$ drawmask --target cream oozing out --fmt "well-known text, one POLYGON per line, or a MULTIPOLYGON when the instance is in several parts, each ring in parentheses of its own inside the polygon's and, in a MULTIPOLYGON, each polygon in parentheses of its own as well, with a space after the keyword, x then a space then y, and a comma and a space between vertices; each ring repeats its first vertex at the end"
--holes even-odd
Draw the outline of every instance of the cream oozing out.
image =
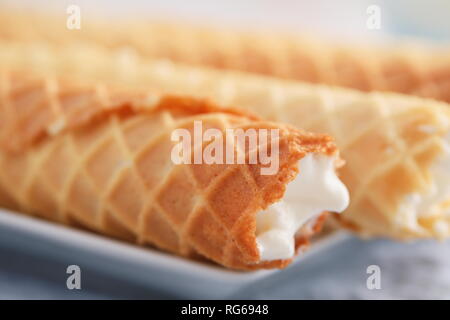
POLYGON ((335 169, 335 157, 318 154, 308 154, 299 161, 299 173, 295 179, 288 184, 282 201, 273 204, 265 210, 257 214, 256 221, 256 240, 262 261, 292 258, 295 253, 295 234, 304 225, 325 211, 338 212, 345 210, 349 203, 349 194, 347 189, 337 176, 335 169))
MULTIPOLYGON (((450 200, 450 131, 445 137, 442 147, 443 151, 436 159, 430 168, 430 186, 425 192, 408 194, 399 208, 400 213, 399 217, 406 217, 406 225, 412 229, 420 228, 418 222, 418 218, 425 216, 442 215, 450 216, 450 208, 443 212, 443 208, 441 206, 443 202, 450 200)), ((450 227, 447 223, 440 223, 439 222, 434 226, 436 234, 448 234, 450 227)))

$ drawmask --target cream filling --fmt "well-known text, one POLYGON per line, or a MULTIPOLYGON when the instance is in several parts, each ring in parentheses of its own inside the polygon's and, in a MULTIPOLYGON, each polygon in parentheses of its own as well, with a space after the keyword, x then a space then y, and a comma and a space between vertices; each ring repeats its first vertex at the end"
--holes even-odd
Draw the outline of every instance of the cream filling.
MULTIPOLYGON (((430 168, 431 180, 431 184, 426 193, 413 193, 406 196, 406 198, 400 207, 400 217, 407 217, 407 225, 413 229, 419 228, 417 218, 427 216, 442 215, 450 217, 450 208, 444 209, 441 207, 443 202, 450 200, 450 133, 448 133, 443 143, 443 153, 438 157, 430 168)), ((437 233, 448 234, 450 226, 441 223, 435 226, 436 231, 437 233)))
POLYGON ((273 204, 265 210, 258 213, 256 220, 256 240, 260 255, 262 261, 282 259, 287 259, 293 257, 295 253, 295 234, 304 225, 325 211, 342 212, 349 205, 349 194, 347 189, 337 176, 335 170, 335 157, 316 154, 308 154, 299 161, 299 173, 293 181, 288 184, 282 201, 273 204))

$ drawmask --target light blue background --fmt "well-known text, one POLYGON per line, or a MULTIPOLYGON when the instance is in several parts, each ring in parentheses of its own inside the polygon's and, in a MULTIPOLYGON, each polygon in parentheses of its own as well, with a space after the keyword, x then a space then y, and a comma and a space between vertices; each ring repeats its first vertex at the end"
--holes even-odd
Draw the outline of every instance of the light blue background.
MULTIPOLYGON (((226 298, 243 299, 420 299, 450 299, 450 243, 438 243, 429 241, 413 244, 401 244, 383 240, 367 242, 356 239, 350 239, 340 245, 327 250, 259 282, 246 287, 226 298), (368 266, 375 264, 381 268, 381 290, 368 290, 366 284, 368 275, 366 271, 368 266)), ((176 294, 152 290, 137 283, 127 282, 104 275, 100 272, 81 265, 82 273, 82 290, 67 290, 66 285, 66 268, 71 262, 76 261, 76 257, 72 257, 71 261, 52 260, 33 252, 32 248, 24 252, 13 248, 0 247, 0 299, 154 299, 179 298, 176 294)))

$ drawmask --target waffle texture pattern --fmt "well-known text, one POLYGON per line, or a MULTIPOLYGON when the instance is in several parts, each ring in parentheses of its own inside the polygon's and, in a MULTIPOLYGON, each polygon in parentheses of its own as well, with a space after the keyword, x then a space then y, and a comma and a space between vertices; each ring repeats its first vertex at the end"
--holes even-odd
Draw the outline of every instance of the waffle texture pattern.
MULTIPOLYGON (((298 174, 298 161, 310 151, 334 156, 337 150, 330 137, 308 133, 289 126, 263 121, 236 111, 221 109, 203 100, 184 97, 161 96, 125 89, 83 84, 48 77, 44 78, 2 73, 0 80, 0 110, 1 116, 0 147, 0 205, 17 211, 142 244, 148 244, 183 256, 202 257, 231 268, 249 269, 285 267, 291 260, 260 262, 255 238, 256 214, 282 198, 286 185, 298 174), (175 143, 171 139, 171 134, 175 128, 193 129, 194 121, 202 121, 204 128, 216 128, 223 131, 227 128, 279 129, 279 143, 280 169, 275 175, 265 176, 260 175, 261 164, 187 164, 175 165, 171 160, 171 151, 175 143)), ((297 250, 304 249, 310 236, 318 229, 305 228, 298 233, 297 250)))

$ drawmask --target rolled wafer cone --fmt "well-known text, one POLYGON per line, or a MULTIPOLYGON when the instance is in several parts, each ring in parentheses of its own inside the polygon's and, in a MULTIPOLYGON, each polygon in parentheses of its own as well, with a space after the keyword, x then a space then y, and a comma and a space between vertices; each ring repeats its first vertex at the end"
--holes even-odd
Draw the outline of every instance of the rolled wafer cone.
MULTIPOLYGON (((286 186, 298 173, 298 161, 310 153, 337 156, 337 150, 330 137, 304 132, 289 126, 260 120, 237 111, 222 109, 199 99, 152 95, 127 89, 81 84, 71 81, 3 73, 0 78, 0 108, 2 127, 0 134, 0 206, 58 222, 85 228, 107 235, 154 246, 184 256, 201 256, 227 267, 239 269, 273 268, 286 266, 292 259, 262 260, 256 240, 256 214, 283 198, 286 186), (263 128, 279 130, 279 169, 274 175, 261 175, 262 164, 173 164, 170 154, 174 144, 170 135, 176 127, 192 130, 194 121, 202 121, 203 126, 220 130, 231 129, 263 128)), ((307 222, 296 234, 296 251, 306 248, 309 238, 319 227, 323 219, 323 214, 307 222)), ((258 143, 257 150, 263 145, 262 139, 258 143)))
POLYGON ((207 97, 222 105, 238 106, 270 120, 289 122, 298 127, 317 132, 324 132, 334 136, 347 164, 341 172, 342 179, 349 188, 352 199, 350 206, 340 217, 341 222, 364 236, 383 236, 400 239, 435 237, 446 237, 450 235, 450 217, 448 213, 450 204, 448 155, 450 123, 450 109, 447 104, 398 94, 378 93, 365 94, 352 90, 305 84, 235 72, 220 72, 209 69, 184 66, 165 61, 146 60, 131 50, 111 51, 91 45, 62 48, 43 44, 25 45, 17 44, 9 46, 2 44, 0 52, 5 68, 23 68, 46 74, 70 74, 75 77, 94 80, 128 84, 138 87, 144 85, 161 91, 207 97), (441 190, 443 194, 438 195, 436 189, 441 190))
POLYGON ((224 69, 230 69, 255 73, 308 82, 348 87, 364 91, 389 91, 410 94, 450 102, 450 48, 435 48, 417 43, 406 42, 393 45, 354 45, 334 43, 326 40, 303 36, 276 34, 272 32, 241 32, 202 27, 179 23, 169 24, 145 22, 141 21, 107 23, 103 21, 83 21, 83 27, 79 30, 72 30, 66 27, 67 16, 50 16, 35 14, 19 14, 6 11, 0 20, 0 37, 22 41, 46 41, 63 45, 79 41, 87 41, 110 48, 130 47, 138 51, 140 55, 151 58, 164 58, 179 62, 224 69))

